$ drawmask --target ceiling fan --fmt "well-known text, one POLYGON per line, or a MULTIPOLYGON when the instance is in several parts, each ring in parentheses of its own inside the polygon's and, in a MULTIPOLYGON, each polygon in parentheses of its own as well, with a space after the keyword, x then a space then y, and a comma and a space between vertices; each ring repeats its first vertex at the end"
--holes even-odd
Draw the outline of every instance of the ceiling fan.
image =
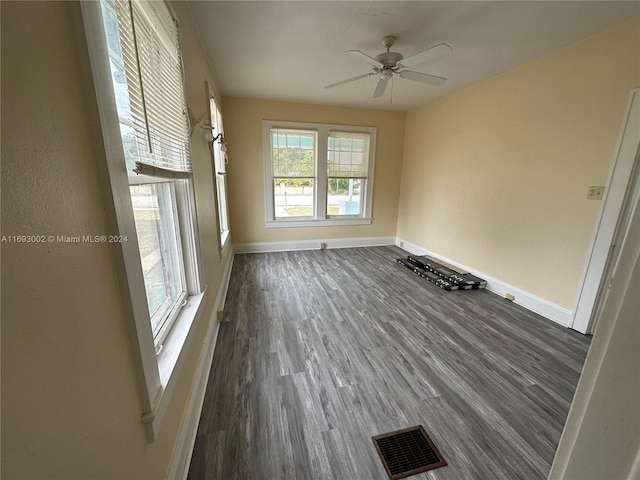
POLYGON ((393 36, 387 36, 382 39, 382 45, 388 50, 373 58, 358 50, 349 50, 345 52, 370 64, 374 71, 325 86, 328 89, 374 75, 380 75, 372 97, 379 98, 383 95, 390 79, 396 74, 401 78, 412 80, 431 85, 438 86, 445 82, 446 78, 426 74, 405 69, 439 58, 452 51, 451 47, 443 43, 406 58, 402 54, 389 51, 397 39, 393 36))

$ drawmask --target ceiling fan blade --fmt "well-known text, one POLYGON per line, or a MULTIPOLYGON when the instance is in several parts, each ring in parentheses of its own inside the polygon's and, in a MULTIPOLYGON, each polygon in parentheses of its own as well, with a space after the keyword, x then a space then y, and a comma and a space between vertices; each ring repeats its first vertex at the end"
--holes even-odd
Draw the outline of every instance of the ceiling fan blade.
POLYGON ((344 52, 347 53, 354 57, 359 59, 375 67, 381 67, 384 65, 371 57, 358 50, 348 50, 344 52))
POLYGON ((373 98, 377 98, 382 97, 384 93, 389 80, 389 78, 388 77, 384 77, 380 79, 379 78, 378 82, 374 91, 373 98))
POLYGON ((370 72, 372 73, 369 73, 350 78, 333 84, 328 85, 323 88, 328 89, 338 86, 354 81, 371 76, 375 74, 375 72, 370 72))
POLYGON ((431 85, 438 86, 443 84, 447 79, 442 77, 435 76, 413 71, 406 70, 399 72, 399 77, 412 80, 431 85))
POLYGON ((449 45, 442 43, 426 50, 409 57, 405 58, 398 62, 398 66, 407 67, 411 67, 430 61, 434 60, 453 51, 449 45))

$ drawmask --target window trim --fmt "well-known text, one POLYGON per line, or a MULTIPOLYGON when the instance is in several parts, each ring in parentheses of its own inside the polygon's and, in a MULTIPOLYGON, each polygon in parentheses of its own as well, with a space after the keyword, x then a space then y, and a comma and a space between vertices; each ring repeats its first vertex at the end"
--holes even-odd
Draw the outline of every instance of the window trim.
MULTIPOLYGON (((219 250, 220 257, 230 238, 230 223, 228 189, 226 166, 228 163, 228 158, 220 147, 219 139, 209 143, 209 147, 212 161, 212 169, 215 198, 214 202, 217 216, 219 250), (221 176, 224 187, 224 191, 220 193, 219 182, 221 176), (223 168, 218 169, 218 161, 222 162, 223 168), (224 160, 217 157, 225 156, 224 160), (222 225, 227 225, 225 230, 222 225)), ((221 139, 224 139, 224 127, 220 105, 207 80, 205 80, 205 89, 207 96, 207 105, 206 114, 208 122, 207 128, 213 126, 212 132, 214 136, 222 135, 221 139), (211 100, 216 108, 214 112, 211 111, 211 100)))
POLYGON ((265 180, 265 223, 267 228, 308 227, 360 225, 373 223, 372 209, 377 127, 317 123, 263 120, 262 124, 263 138, 263 160, 265 180), (315 131, 317 136, 316 149, 316 168, 314 184, 314 217, 292 218, 275 218, 274 189, 271 150, 271 131, 274 128, 310 130, 315 131), (363 197, 362 213, 358 215, 350 215, 330 216, 326 214, 327 202, 327 188, 328 176, 327 172, 328 140, 330 134, 333 130, 348 133, 366 133, 370 135, 368 172, 365 183, 365 190, 363 197))
POLYGON ((178 204, 183 247, 183 254, 192 256, 185 264, 188 293, 187 301, 166 338, 162 349, 156 353, 146 300, 146 294, 124 155, 116 102, 112 84, 108 50, 102 18, 101 2, 79 2, 75 25, 86 51, 82 53, 88 58, 87 89, 91 114, 96 115, 100 127, 92 130, 96 147, 95 151, 110 231, 115 235, 127 236, 128 242, 112 244, 118 281, 126 325, 129 334, 141 403, 141 422, 146 425, 148 442, 152 442, 156 439, 190 345, 204 310, 206 286, 204 281, 193 185, 176 183, 176 195, 182 195, 186 201, 178 204), (185 242, 191 246, 185 251, 185 242))

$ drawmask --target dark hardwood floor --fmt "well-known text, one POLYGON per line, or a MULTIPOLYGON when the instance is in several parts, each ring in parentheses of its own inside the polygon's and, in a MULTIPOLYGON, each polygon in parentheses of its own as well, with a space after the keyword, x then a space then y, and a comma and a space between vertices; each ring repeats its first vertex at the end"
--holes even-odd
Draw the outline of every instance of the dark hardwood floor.
POLYGON ((445 292, 394 262, 407 252, 393 246, 381 247, 236 255, 225 310, 225 322, 221 324, 188 479, 293 479, 383 480, 387 478, 370 437, 422 423, 449 465, 411 478, 447 480, 480 479, 533 480, 547 477, 591 338, 571 331, 484 290, 445 292))

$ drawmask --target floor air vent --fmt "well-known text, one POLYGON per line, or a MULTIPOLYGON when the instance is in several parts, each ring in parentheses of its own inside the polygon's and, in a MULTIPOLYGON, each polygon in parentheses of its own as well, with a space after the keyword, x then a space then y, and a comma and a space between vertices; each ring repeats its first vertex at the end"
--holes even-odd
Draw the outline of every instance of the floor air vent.
POLYGON ((421 425, 371 437, 388 475, 391 480, 397 480, 440 467, 447 466, 446 462, 421 425))

